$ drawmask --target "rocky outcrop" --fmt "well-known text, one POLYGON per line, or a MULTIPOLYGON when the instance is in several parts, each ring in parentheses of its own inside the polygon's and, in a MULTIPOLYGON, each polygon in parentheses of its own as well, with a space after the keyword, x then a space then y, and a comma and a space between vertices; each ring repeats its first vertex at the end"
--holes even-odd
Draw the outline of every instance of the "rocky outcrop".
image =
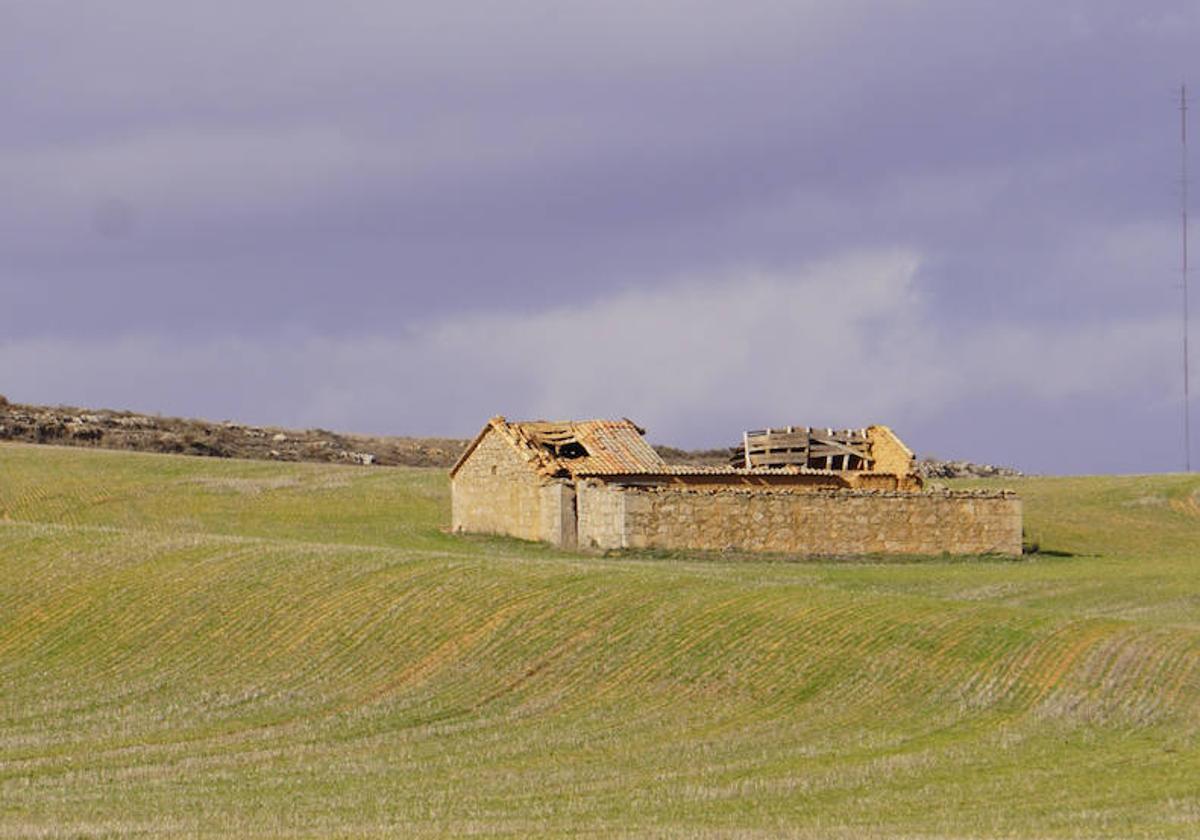
POLYGON ((130 412, 11 404, 0 396, 0 440, 234 458, 347 463, 365 465, 451 466, 468 442, 459 439, 382 437, 340 434, 321 429, 291 430, 237 423, 165 417, 130 412))

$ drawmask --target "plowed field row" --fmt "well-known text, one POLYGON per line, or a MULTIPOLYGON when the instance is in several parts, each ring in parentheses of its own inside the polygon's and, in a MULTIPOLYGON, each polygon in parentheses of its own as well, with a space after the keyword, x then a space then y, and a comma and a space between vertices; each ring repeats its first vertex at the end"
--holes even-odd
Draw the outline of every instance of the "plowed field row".
MULTIPOLYGON (((1058 554, 1014 562, 928 563, 902 566, 580 557, 509 541, 447 537, 441 475, 415 470, 361 470, 0 446, 0 834, 338 836, 509 834, 668 836, 1192 836, 1200 832, 1200 620, 1185 605, 1200 602, 1195 516, 1170 504, 1123 506, 1147 492, 1146 479, 1092 479, 1093 485, 1024 480, 1029 522, 1058 554), (1119 511, 1120 533, 1101 534, 1109 507, 1119 511), (1061 533, 1039 500, 1073 524, 1061 533), (1072 544, 1081 520, 1098 531, 1072 544), (1173 591, 1171 606, 1156 611, 1165 587, 1173 591)), ((1187 499, 1200 481, 1164 478, 1148 491, 1187 499)))

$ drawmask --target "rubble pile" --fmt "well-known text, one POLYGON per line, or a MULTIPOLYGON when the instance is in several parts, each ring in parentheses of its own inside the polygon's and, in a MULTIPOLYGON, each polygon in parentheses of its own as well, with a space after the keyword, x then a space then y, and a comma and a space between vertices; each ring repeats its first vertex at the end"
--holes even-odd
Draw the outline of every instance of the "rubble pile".
POLYGON ((1016 478, 1025 475, 1020 471, 1009 467, 975 463, 963 460, 943 460, 932 457, 923 457, 916 462, 916 471, 923 478, 1016 478))

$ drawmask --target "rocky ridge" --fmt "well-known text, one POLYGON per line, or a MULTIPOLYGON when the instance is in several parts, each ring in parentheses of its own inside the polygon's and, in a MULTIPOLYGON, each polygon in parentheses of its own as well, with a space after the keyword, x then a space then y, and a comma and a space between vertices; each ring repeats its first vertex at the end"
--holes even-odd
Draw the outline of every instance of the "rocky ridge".
MULTIPOLYGON (((425 438, 344 434, 321 429, 296 430, 277 427, 168 417, 119 410, 13 404, 0 395, 0 440, 216 457, 357 464, 367 466, 419 466, 448 468, 453 465, 469 441, 461 438, 425 438)), ((917 462, 917 472, 925 478, 1005 478, 1023 475, 1012 468, 924 457, 917 462)), ((671 465, 723 466, 728 463, 729 449, 687 450, 657 444, 654 449, 671 465)))
POLYGON ((448 466, 455 461, 467 442, 459 439, 367 436, 337 433, 322 429, 297 430, 237 423, 232 421, 216 422, 117 411, 11 404, 0 398, 0 440, 218 457, 290 461, 307 461, 371 465, 448 466))

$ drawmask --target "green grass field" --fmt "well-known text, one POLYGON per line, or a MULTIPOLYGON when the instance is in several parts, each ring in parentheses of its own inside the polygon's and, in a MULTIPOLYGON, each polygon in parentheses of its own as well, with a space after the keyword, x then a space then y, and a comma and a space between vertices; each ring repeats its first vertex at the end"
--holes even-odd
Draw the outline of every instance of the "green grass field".
POLYGON ((0 836, 213 836, 1044 837, 1200 837, 1200 476, 1027 479, 1010 482, 1026 499, 1026 529, 1043 551, 1020 561, 972 560, 863 564, 573 555, 515 541, 447 536, 448 488, 442 471, 258 463, 0 444, 0 836))

